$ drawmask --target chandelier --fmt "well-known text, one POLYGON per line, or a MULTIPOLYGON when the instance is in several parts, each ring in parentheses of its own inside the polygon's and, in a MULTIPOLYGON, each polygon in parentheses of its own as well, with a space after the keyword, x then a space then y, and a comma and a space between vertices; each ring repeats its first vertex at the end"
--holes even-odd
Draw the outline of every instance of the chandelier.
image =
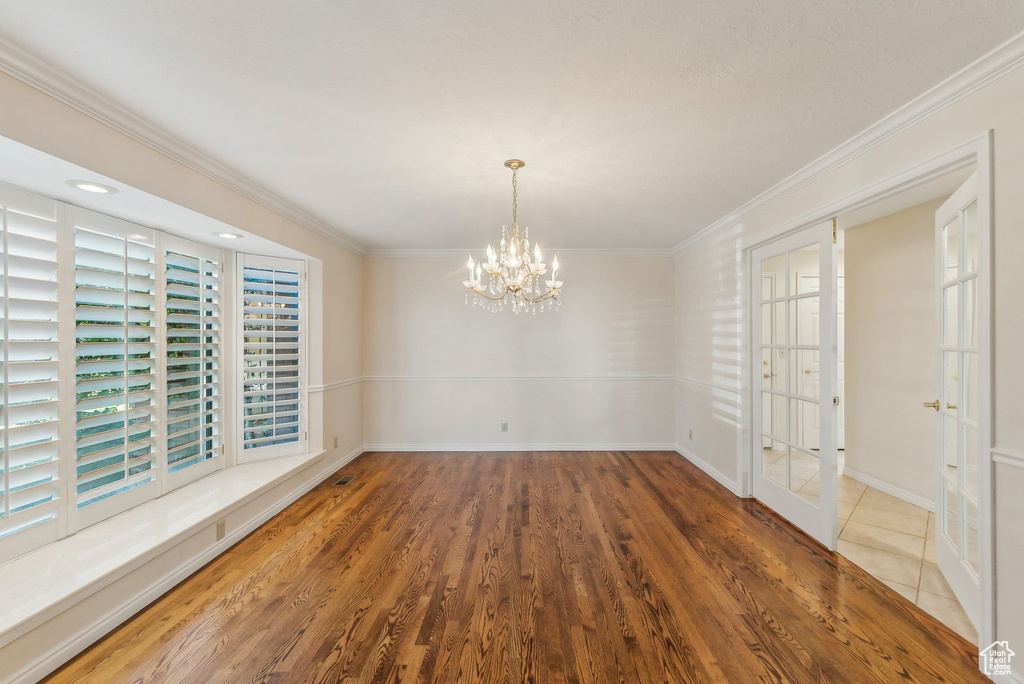
POLYGON ((553 305, 560 307, 560 289, 562 282, 557 280, 558 262, 557 255, 552 261, 550 279, 542 282, 542 278, 547 272, 547 266, 543 261, 539 245, 535 244, 531 259, 530 245, 527 227, 521 234, 517 222, 517 171, 526 165, 522 160, 510 159, 504 165, 512 170, 512 204, 513 220, 511 233, 506 225, 502 227, 502 235, 497 253, 489 244, 486 250, 486 262, 475 263, 471 255, 467 263, 469 279, 463 281, 466 290, 466 304, 472 299, 473 306, 494 312, 509 309, 517 315, 522 312, 536 314, 538 310, 551 309, 553 305))

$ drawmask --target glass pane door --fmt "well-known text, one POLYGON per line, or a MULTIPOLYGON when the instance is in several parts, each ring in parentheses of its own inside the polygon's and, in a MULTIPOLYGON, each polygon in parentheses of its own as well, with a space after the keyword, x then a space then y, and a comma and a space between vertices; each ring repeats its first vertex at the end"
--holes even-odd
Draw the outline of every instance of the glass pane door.
POLYGON ((835 258, 831 221, 756 249, 752 256, 752 310, 755 356, 752 384, 754 391, 754 495, 829 548, 835 546, 836 497, 835 407, 833 400, 836 373, 835 258))
POLYGON ((980 618, 979 449, 979 229, 977 179, 975 174, 944 203, 936 213, 937 283, 940 317, 938 375, 940 394, 935 407, 940 435, 940 475, 937 501, 936 562, 965 610, 977 626, 980 618))

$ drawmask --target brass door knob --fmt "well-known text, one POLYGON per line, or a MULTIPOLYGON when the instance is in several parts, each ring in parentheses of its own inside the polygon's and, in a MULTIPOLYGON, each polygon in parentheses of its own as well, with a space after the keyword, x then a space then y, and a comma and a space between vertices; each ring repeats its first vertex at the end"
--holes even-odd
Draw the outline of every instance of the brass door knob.
POLYGON ((931 402, 923 402, 923 406, 927 408, 932 408, 936 411, 940 411, 940 404, 938 400, 931 402))
POLYGON ((767 378, 775 377, 775 375, 771 373, 764 373, 763 376, 764 379, 769 379, 767 378))
POLYGON ((809 369, 804 369, 803 373, 806 375, 808 375, 812 373, 813 372, 809 369))

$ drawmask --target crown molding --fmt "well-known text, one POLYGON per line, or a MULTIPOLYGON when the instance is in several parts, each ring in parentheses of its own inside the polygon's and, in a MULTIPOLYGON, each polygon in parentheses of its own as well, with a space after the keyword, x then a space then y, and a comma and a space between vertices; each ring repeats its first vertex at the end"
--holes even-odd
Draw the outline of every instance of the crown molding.
POLYGON ((721 218, 676 245, 671 251, 677 253, 721 230, 733 226, 755 212, 797 190, 973 93, 1024 64, 1024 33, 1020 33, 992 50, 975 61, 801 169, 721 218))
POLYGON ((356 241, 292 203, 280 197, 124 108, 112 100, 9 42, 0 39, 0 70, 168 157, 210 178, 315 233, 360 255, 365 255, 366 249, 356 241))
MULTIPOLYGON (((544 248, 545 254, 558 255, 579 255, 602 256, 631 257, 671 257, 674 251, 670 248, 544 248)), ((482 252, 484 248, 478 247, 460 249, 452 248, 388 249, 371 249, 366 252, 366 256, 372 258, 403 258, 462 257, 482 252)))

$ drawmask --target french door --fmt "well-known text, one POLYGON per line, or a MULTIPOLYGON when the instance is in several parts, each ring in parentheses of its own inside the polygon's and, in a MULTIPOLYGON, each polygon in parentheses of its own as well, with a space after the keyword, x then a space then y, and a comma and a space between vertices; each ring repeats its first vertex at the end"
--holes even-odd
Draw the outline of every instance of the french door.
POLYGON ((983 309, 980 305, 979 270, 982 242, 987 240, 987 234, 980 230, 978 197, 979 191, 978 177, 975 173, 937 210, 935 219, 936 243, 937 296, 941 325, 937 366, 939 398, 924 405, 936 411, 936 426, 939 433, 937 521, 935 528, 936 562, 968 616, 977 627, 980 623, 979 457, 981 440, 979 434, 981 364, 979 334, 983 309))
POLYGON ((828 548, 835 549, 837 516, 836 387, 837 354, 836 311, 836 252, 832 222, 827 222, 757 248, 752 253, 751 295, 754 360, 752 365, 753 425, 757 431, 753 442, 753 495, 828 548))

